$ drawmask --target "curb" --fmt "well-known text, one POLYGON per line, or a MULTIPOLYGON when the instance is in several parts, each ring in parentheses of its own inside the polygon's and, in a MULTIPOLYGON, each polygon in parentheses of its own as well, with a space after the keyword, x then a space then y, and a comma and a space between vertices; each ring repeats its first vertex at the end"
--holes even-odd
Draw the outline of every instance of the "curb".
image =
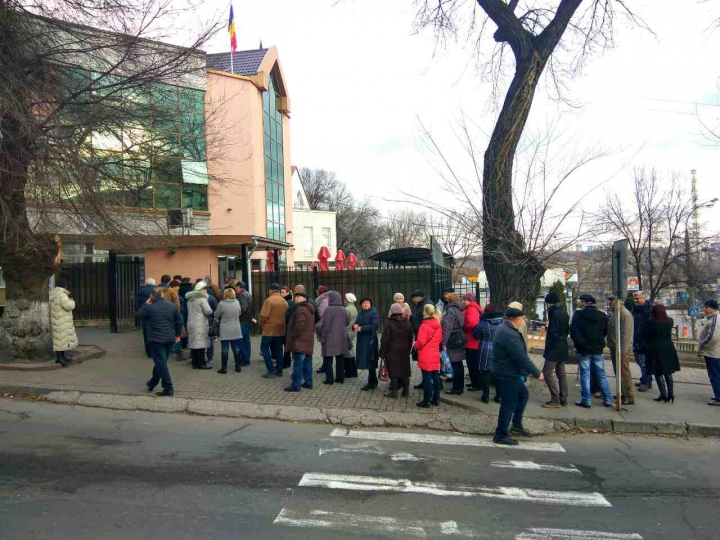
MULTIPOLYGON (((322 423, 352 427, 388 427, 421 428, 442 431, 452 431, 466 434, 483 435, 493 434, 498 420, 495 415, 476 415, 404 413, 365 410, 322 408, 254 404, 250 403, 170 397, 160 398, 153 397, 90 393, 75 391, 50 391, 44 396, 46 401, 57 404, 104 408, 118 410, 134 410, 171 413, 187 413, 206 416, 278 420, 299 423, 322 423)), ((553 420, 527 418, 526 427, 537 434, 548 434, 567 429, 569 425, 553 420)))
MULTIPOLYGON (((67 356, 71 359, 71 365, 80 364, 86 361, 102 357, 106 355, 106 351, 95 344, 81 344, 75 349, 73 349, 74 353, 67 356)), ((43 371, 63 369, 61 365, 56 363, 54 361, 42 362, 12 363, 0 364, 0 370, 15 371, 43 371)))

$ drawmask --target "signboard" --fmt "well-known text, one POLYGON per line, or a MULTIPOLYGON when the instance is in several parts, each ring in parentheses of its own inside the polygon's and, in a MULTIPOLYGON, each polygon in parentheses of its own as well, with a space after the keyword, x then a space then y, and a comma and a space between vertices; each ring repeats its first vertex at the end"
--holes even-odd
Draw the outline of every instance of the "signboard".
POLYGON ((639 289, 639 281, 638 277, 634 276, 632 276, 627 278, 627 290, 632 291, 638 291, 639 289))
POLYGON ((445 266, 445 258, 441 247, 434 236, 430 237, 431 244, 432 262, 437 265, 443 267, 445 266))

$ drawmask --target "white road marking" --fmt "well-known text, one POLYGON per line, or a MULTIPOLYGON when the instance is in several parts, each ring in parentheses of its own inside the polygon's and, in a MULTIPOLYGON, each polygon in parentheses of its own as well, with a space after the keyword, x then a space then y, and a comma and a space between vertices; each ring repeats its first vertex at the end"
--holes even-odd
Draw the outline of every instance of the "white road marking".
POLYGON ((534 528, 516 535, 515 540, 643 540, 642 536, 636 533, 630 534, 613 533, 594 531, 555 529, 534 528))
POLYGON ((408 461, 415 462, 424 461, 424 458, 419 458, 409 453, 397 453, 391 455, 392 461, 408 461))
POLYGON ((491 462, 491 467, 498 468, 507 468, 544 471, 575 473, 580 474, 581 472, 575 465, 569 464, 563 466, 550 464, 537 463, 530 461, 521 461, 509 460, 507 461, 495 461, 491 462))
MULTIPOLYGON (((358 453, 374 455, 387 455, 380 447, 358 448, 349 448, 343 447, 341 448, 323 448, 319 449, 319 457, 329 453, 349 453, 356 454, 358 453)), ((421 458, 409 453, 395 453, 390 455, 391 461, 409 461, 413 462, 428 461, 428 458, 421 458)))
POLYGON ((413 520, 400 520, 395 518, 379 516, 370 516, 314 510, 303 512, 283 508, 275 520, 273 525, 280 525, 311 528, 328 528, 344 530, 362 529, 378 533, 408 534, 414 537, 427 538, 429 532, 439 531, 442 535, 470 538, 479 538, 478 534, 468 527, 460 527, 455 521, 437 522, 413 520))
POLYGON ((491 439, 483 439, 460 436, 427 434, 361 431, 350 430, 338 428, 331 431, 331 437, 337 437, 383 441, 391 441, 445 445, 450 445, 480 447, 494 447, 506 449, 553 452, 566 452, 559 443, 520 442, 519 446, 507 446, 494 444, 491 439))
POLYGON ((520 501, 559 505, 591 507, 608 507, 612 506, 602 494, 595 492, 550 491, 512 487, 454 486, 445 484, 425 482, 414 482, 407 479, 398 479, 349 475, 340 475, 320 473, 306 473, 299 483, 299 487, 317 487, 346 490, 414 493, 426 494, 438 496, 482 497, 516 501, 520 501))

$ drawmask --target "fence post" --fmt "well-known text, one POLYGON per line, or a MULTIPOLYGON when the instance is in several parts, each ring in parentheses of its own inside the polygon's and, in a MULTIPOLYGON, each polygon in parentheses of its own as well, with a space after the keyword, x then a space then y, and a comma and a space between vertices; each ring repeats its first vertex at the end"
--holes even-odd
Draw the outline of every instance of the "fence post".
POLYGON ((476 301, 479 305, 480 303, 480 287, 479 282, 476 282, 475 285, 475 293, 476 301))
POLYGON ((110 333, 118 333, 117 314, 117 252, 110 250, 108 258, 108 311, 110 323, 110 333))
POLYGON ((312 267, 313 273, 313 284, 314 294, 317 294, 317 290, 318 290, 320 285, 319 282, 318 270, 317 266, 312 267))

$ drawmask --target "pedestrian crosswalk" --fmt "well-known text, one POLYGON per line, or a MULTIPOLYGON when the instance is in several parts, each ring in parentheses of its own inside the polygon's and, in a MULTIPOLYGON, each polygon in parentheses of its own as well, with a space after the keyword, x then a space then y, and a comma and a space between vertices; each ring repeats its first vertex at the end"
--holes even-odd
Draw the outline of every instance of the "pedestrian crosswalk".
MULTIPOLYGON (((455 483, 426 481, 396 474, 378 474, 384 467, 373 467, 374 474, 357 474, 356 459, 389 459, 395 462, 409 462, 400 469, 433 466, 441 461, 453 463, 461 460, 466 448, 501 448, 503 453, 496 457, 511 458, 530 452, 560 457, 567 452, 561 444, 552 442, 523 441, 513 447, 495 445, 491 439, 470 436, 342 429, 332 429, 329 441, 349 440, 340 447, 319 448, 318 456, 330 454, 347 463, 348 471, 306 472, 299 480, 298 487, 313 494, 312 501, 325 491, 365 494, 405 494, 409 496, 493 500, 500 504, 515 505, 517 511, 532 512, 532 506, 577 508, 587 512, 602 512, 612 507, 612 503, 601 492, 583 490, 581 467, 568 463, 542 460, 492 459, 494 450, 488 451, 488 469, 508 480, 508 485, 495 485, 487 481, 492 475, 475 474, 486 481, 455 483), (449 456, 442 450, 441 458, 422 452, 422 445, 442 445, 458 447, 459 456, 449 456), (558 478, 567 478, 573 489, 558 489, 558 478), (523 480, 526 484, 537 474, 537 482, 543 489, 522 486, 523 480), (386 446, 403 445, 402 451, 384 451, 386 446), (518 485, 510 485, 519 479, 518 485)), ((346 508, 306 508, 285 506, 277 516, 273 524, 284 527, 323 529, 334 533, 355 532, 362 534, 414 538, 492 538, 512 540, 644 540, 636 532, 583 530, 574 528, 520 528, 493 532, 491 537, 477 524, 449 519, 431 520, 430 516, 407 511, 403 505, 396 516, 384 505, 382 515, 348 512, 346 508)), ((608 528, 612 530, 612 520, 608 520, 608 528)), ((572 516, 561 511, 560 516, 572 516)))

